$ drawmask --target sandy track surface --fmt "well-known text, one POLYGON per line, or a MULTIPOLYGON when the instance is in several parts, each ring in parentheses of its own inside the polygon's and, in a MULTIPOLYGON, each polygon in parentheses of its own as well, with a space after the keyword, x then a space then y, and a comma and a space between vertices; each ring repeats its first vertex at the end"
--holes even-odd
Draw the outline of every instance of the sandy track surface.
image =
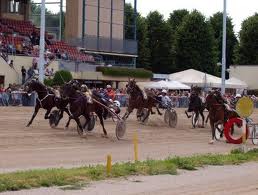
MULTIPOLYGON (((97 123, 95 130, 88 135, 87 139, 80 138, 75 130, 76 124, 72 122, 68 131, 63 128, 67 118, 60 123, 59 128, 51 129, 47 121, 43 119, 44 111, 42 110, 35 119, 31 127, 25 127, 33 112, 33 108, 15 107, 0 107, 0 172, 4 172, 17 170, 38 168, 57 167, 68 167, 85 165, 105 162, 106 154, 111 154, 114 161, 124 161, 133 160, 133 151, 132 138, 134 132, 138 132, 139 138, 139 153, 140 159, 153 158, 157 159, 167 157, 170 155, 178 155, 182 156, 200 153, 226 153, 236 146, 227 144, 223 141, 217 142, 213 145, 208 144, 210 137, 210 131, 209 127, 202 129, 192 129, 190 121, 184 114, 182 109, 177 109, 178 115, 178 124, 176 129, 169 128, 163 121, 163 116, 153 115, 151 116, 147 125, 142 125, 137 122, 135 115, 130 116, 127 122, 127 131, 124 140, 118 141, 115 137, 115 124, 110 120, 105 123, 110 138, 101 138, 102 131, 101 126, 97 123)), ((257 118, 258 112, 257 109, 252 118, 257 118)), ((253 147, 249 141, 249 147, 253 147)))
POLYGON ((130 177, 125 180, 113 180, 97 182, 89 184, 81 190, 64 190, 60 188, 44 188, 32 190, 26 190, 18 192, 6 192, 1 195, 46 195, 44 194, 53 195, 83 195, 87 194, 92 195, 154 195, 158 194, 161 195, 177 195, 181 194, 188 195, 238 195, 258 195, 258 163, 247 163, 247 164, 236 166, 208 167, 195 171, 183 171, 177 176, 166 175, 160 176, 138 176, 130 177))

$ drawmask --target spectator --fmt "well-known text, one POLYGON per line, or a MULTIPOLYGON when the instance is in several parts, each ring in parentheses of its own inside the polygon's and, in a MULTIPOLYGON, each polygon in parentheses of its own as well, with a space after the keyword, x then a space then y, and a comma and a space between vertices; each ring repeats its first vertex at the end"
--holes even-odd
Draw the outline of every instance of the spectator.
POLYGON ((10 67, 14 69, 14 67, 13 60, 10 60, 9 65, 10 67))
POLYGON ((26 70, 23 65, 21 69, 22 77, 22 84, 24 84, 26 79, 26 70))
POLYGON ((32 67, 30 67, 27 72, 28 78, 28 79, 32 78, 34 71, 32 67))

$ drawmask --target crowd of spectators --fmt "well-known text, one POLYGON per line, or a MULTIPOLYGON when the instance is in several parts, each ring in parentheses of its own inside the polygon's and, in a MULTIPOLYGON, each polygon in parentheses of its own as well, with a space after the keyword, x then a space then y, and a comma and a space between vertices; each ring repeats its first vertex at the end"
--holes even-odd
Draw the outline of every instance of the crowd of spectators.
MULTIPOLYGON (((8 54, 13 54, 29 56, 38 57, 39 55, 40 33, 40 29, 35 27, 31 22, 27 21, 20 21, 8 19, 0 19, 0 52, 1 56, 8 62, 8 54)), ((76 47, 71 46, 64 42, 54 40, 54 36, 50 35, 46 31, 45 38, 45 46, 47 54, 50 59, 57 58, 55 59, 70 60, 74 60, 82 62, 90 62, 94 63, 95 61, 94 57, 91 55, 83 53, 78 51, 76 47)))

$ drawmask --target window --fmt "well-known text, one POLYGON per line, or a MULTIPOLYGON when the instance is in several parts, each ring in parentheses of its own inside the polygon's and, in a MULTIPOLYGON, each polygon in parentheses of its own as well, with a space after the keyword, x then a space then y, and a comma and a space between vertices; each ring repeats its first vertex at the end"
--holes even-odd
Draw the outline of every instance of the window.
POLYGON ((18 13, 19 12, 20 2, 16 0, 9 0, 9 12, 12 13, 18 13))

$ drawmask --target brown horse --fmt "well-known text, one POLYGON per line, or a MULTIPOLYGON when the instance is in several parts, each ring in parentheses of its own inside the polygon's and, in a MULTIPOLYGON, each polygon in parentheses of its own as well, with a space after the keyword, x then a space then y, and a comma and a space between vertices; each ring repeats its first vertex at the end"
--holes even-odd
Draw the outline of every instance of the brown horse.
POLYGON ((148 97, 146 98, 145 99, 143 92, 136 83, 135 79, 130 79, 127 85, 127 93, 129 96, 129 98, 127 110, 124 116, 123 117, 124 120, 128 118, 131 113, 132 113, 134 109, 138 109, 139 112, 137 112, 137 117, 142 117, 138 114, 141 114, 143 109, 146 108, 147 108, 148 112, 146 116, 143 118, 142 122, 146 122, 144 121, 149 117, 150 113, 153 114, 152 109, 155 106, 159 115, 162 115, 158 108, 159 102, 156 97, 154 93, 150 92, 147 92, 146 96, 148 97))
POLYGON ((220 130, 221 133, 221 138, 223 135, 223 130, 221 130, 219 129, 218 125, 224 125, 225 122, 230 119, 233 118, 239 117, 239 115, 233 110, 228 110, 225 105, 225 101, 220 93, 221 92, 216 91, 214 92, 210 92, 206 98, 206 104, 208 111, 209 109, 209 114, 210 124, 212 132, 212 139, 210 142, 210 144, 214 144, 215 132, 216 129, 220 130))

